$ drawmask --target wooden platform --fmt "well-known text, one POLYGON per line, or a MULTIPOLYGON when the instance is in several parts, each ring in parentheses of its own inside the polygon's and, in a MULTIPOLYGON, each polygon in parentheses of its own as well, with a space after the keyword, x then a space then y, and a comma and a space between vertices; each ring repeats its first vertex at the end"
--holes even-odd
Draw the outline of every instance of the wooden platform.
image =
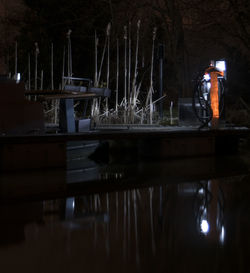
POLYGON ((228 127, 220 128, 215 130, 207 129, 199 129, 189 126, 177 127, 140 127, 136 126, 136 127, 131 126, 127 128, 125 127, 104 128, 97 130, 91 130, 87 132, 79 133, 64 133, 48 134, 26 135, 4 135, 0 136, 0 144, 21 143, 19 144, 26 143, 51 142, 65 142, 69 141, 90 140, 106 140, 129 139, 152 139, 177 138, 198 137, 231 137, 244 138, 250 136, 250 128, 242 127, 228 127))
POLYGON ((113 158, 130 156, 132 161, 142 158, 156 159, 167 158, 186 157, 203 156, 221 154, 233 154, 237 152, 238 148, 239 139, 248 137, 250 134, 250 129, 243 127, 227 127, 214 130, 206 129, 199 130, 193 127, 130 127, 124 128, 105 128, 82 133, 62 134, 29 135, 9 136, 0 136, 0 165, 2 170, 12 170, 16 169, 62 167, 66 167, 66 148, 68 142, 97 140, 108 143, 108 150, 103 150, 98 154, 105 153, 109 153, 113 158))

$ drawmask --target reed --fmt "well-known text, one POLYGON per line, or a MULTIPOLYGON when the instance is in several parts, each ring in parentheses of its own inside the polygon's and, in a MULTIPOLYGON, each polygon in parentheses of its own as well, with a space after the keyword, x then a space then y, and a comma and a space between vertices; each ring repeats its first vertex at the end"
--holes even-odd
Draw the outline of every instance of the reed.
MULTIPOLYGON (((110 35, 111 27, 111 23, 109 23, 107 27, 106 33, 107 41, 107 70, 106 83, 106 87, 109 88, 110 69, 110 35)), ((108 102, 108 98, 106 96, 105 101, 105 108, 106 116, 108 116, 109 108, 108 102)))
POLYGON ((54 54, 53 43, 51 43, 51 90, 54 90, 54 54))
POLYGON ((123 97, 124 103, 124 109, 126 109, 127 99, 127 26, 124 26, 124 99, 123 97))
POLYGON ((95 67, 94 82, 94 86, 97 87, 98 87, 98 47, 99 39, 98 39, 96 31, 95 32, 95 67))
POLYGON ((40 90, 43 90, 43 70, 41 70, 40 83, 40 90))
POLYGON ((135 61, 134 74, 132 86, 133 105, 136 105, 136 100, 139 94, 139 93, 136 87, 137 76, 138 60, 139 44, 139 40, 140 30, 141 22, 142 21, 138 20, 137 25, 136 44, 135 61))
POLYGON ((116 58, 117 56, 116 60, 117 58, 116 67, 116 95, 115 110, 115 111, 118 116, 118 105, 119 93, 118 89, 119 91, 119 41, 117 38, 117 44, 116 49, 117 47, 116 54, 117 54, 116 58))
POLYGON ((28 90, 31 90, 31 75, 30 60, 30 54, 28 54, 28 90))
POLYGON ((149 90, 147 95, 146 104, 146 108, 149 108, 149 123, 152 124, 153 122, 153 117, 154 105, 152 100, 153 92, 154 94, 153 81, 153 77, 154 59, 154 50, 156 34, 156 28, 153 29, 152 46, 151 62, 150 77, 150 83, 149 90))
POLYGON ((68 84, 71 84, 72 82, 73 81, 69 78, 73 76, 72 67, 72 57, 71 40, 71 35, 72 31, 73 30, 69 29, 66 36, 68 41, 68 45, 67 58, 67 72, 68 80, 68 84))
POLYGON ((131 22, 129 22, 128 35, 128 97, 130 101, 130 95, 131 79, 131 22))
MULTIPOLYGON (((154 87, 153 77, 154 71, 154 56, 156 35, 157 29, 153 28, 151 57, 150 66, 150 78, 148 90, 142 90, 144 76, 147 71, 139 78, 138 71, 140 47, 140 40, 141 22, 139 19, 134 27, 130 21, 123 29, 123 52, 119 51, 121 45, 117 37, 115 46, 116 62, 114 72, 111 69, 112 52, 111 49, 111 22, 106 27, 105 39, 101 50, 97 33, 95 30, 94 37, 94 87, 103 87, 110 88, 110 81, 113 72, 115 81, 115 94, 114 107, 112 108, 108 98, 103 99, 99 98, 93 99, 90 112, 90 116, 95 124, 110 124, 114 123, 125 124, 152 124, 156 121, 155 116, 156 103, 165 98, 165 95, 153 101, 154 87), (135 32, 135 42, 132 44, 132 33, 135 32), (105 77, 103 72, 104 62, 106 64, 105 77), (105 78, 103 85, 101 82, 102 77, 105 78), (123 60, 122 72, 120 66, 123 60), (121 76, 124 83, 121 83, 121 76)), ((62 77, 60 89, 64 89, 66 84, 72 84, 73 69, 72 68, 72 50, 71 37, 72 31, 69 29, 66 35, 67 42, 63 49, 62 62, 62 77)), ((34 84, 31 88, 30 54, 28 54, 28 78, 26 86, 29 91, 32 87, 36 90, 38 89, 38 78, 40 84, 39 89, 42 90, 44 81, 44 71, 42 70, 39 79, 38 76, 38 63, 39 49, 37 41, 35 44, 35 55, 34 84)), ((50 57, 50 85, 52 91, 55 88, 54 77, 54 46, 51 42, 50 57)), ((52 105, 54 112, 54 122, 57 123, 58 101, 54 101, 52 105)), ((17 76, 17 42, 15 45, 15 79, 17 76)), ((142 62, 144 63, 144 54, 142 62)))
POLYGON ((38 61, 39 49, 38 44, 39 43, 35 42, 35 84, 34 89, 37 90, 37 81, 38 65, 38 61))
POLYGON ((17 82, 17 72, 18 74, 17 69, 18 56, 17 51, 17 42, 15 42, 15 73, 14 78, 17 82))
POLYGON ((100 80, 102 69, 103 64, 106 50, 108 41, 108 35, 107 37, 108 30, 110 26, 110 24, 108 24, 106 29, 106 33, 105 42, 102 53, 101 61, 98 73, 97 84, 98 87, 100 83, 100 80))
POLYGON ((61 90, 63 90, 65 85, 65 79, 64 81, 65 71, 65 54, 66 54, 65 50, 66 52, 65 47, 64 45, 63 51, 63 55, 62 68, 62 77, 61 90))

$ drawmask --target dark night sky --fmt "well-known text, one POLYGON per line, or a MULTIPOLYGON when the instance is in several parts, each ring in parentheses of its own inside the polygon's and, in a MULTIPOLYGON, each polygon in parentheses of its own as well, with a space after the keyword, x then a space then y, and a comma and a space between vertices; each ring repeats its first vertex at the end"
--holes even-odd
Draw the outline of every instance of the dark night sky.
MULTIPOLYGON (((210 1, 209 4, 198 0, 186 1, 162 0, 155 3, 148 0, 138 1, 125 0, 121 2, 116 0, 105 1, 101 0, 91 2, 76 0, 67 1, 45 0, 41 1, 27 0, 14 0, 7 4, 3 2, 0 11, 5 10, 0 15, 3 19, 1 25, 5 38, 0 47, 2 54, 1 64, 6 63, 7 55, 9 55, 10 70, 13 74, 14 58, 14 42, 18 40, 19 66, 24 76, 27 71, 27 54, 34 55, 34 43, 38 42, 40 50, 39 61, 39 68, 49 71, 50 63, 50 48, 52 41, 54 45, 54 56, 55 76, 59 81, 61 76, 63 48, 66 44, 66 35, 68 28, 72 30, 73 71, 78 76, 93 77, 94 69, 94 33, 96 29, 100 43, 100 50, 103 45, 105 36, 105 29, 108 23, 112 22, 111 37, 111 62, 115 63, 115 48, 116 38, 120 38, 121 50, 123 46, 123 27, 131 21, 132 51, 135 43, 136 23, 139 18, 142 22, 140 33, 140 50, 138 54, 145 55, 146 65, 150 63, 150 57, 152 34, 152 30, 155 25, 158 29, 156 42, 165 43, 165 69, 167 81, 166 85, 169 92, 178 93, 178 89, 190 86, 190 82, 195 72, 207 65, 211 59, 225 58, 229 60, 231 68, 236 71, 232 85, 235 89, 235 82, 241 82, 240 89, 246 93, 247 83, 243 83, 242 76, 246 78, 250 60, 249 45, 250 38, 249 9, 248 1, 238 0, 230 1, 210 1)), ((115 69, 111 63, 111 70, 115 69)))

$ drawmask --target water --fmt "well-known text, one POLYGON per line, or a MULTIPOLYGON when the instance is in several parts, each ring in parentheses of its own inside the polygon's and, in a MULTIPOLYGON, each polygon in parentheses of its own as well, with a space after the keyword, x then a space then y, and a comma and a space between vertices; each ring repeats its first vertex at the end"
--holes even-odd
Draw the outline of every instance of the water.
MULTIPOLYGON (((249 233, 250 229, 250 180, 248 164, 240 158, 201 158, 148 162, 120 163, 114 162, 107 165, 98 165, 98 175, 84 181, 60 174, 65 184, 58 182, 53 186, 46 182, 44 172, 41 181, 46 183, 41 194, 42 187, 34 172, 32 175, 35 186, 29 181, 25 187, 24 178, 25 174, 20 174, 23 179, 18 181, 18 174, 8 179, 9 189, 4 182, 7 176, 1 178, 2 185, 0 211, 0 272, 146 272, 248 272, 248 264, 250 249, 249 233), (11 187, 11 181, 20 187, 17 194, 11 187)), ((59 177, 49 172, 48 177, 59 177)))

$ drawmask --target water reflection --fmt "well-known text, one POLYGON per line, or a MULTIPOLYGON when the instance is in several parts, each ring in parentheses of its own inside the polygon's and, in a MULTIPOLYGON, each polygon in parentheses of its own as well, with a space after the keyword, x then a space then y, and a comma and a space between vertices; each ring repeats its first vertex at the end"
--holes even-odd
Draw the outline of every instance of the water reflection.
POLYGON ((7 272, 14 272, 18 269, 33 273, 35 267, 40 266, 40 272, 63 272, 82 269, 87 272, 203 272, 205 267, 207 272, 246 272, 248 268, 249 235, 250 221, 249 217, 250 207, 250 191, 249 176, 236 176, 229 178, 203 180, 191 183, 165 184, 144 188, 104 193, 98 193, 40 202, 5 205, 0 206, 1 223, 0 228, 0 260, 7 272))
POLYGON ((223 219, 224 213, 224 201, 223 192, 219 184, 216 180, 210 180, 208 181, 202 181, 197 184, 197 188, 195 190, 195 215, 197 223, 197 229, 206 236, 213 238, 217 241, 219 237, 221 238, 220 243, 224 243, 225 232, 224 227, 223 219), (218 234, 223 234, 221 236, 218 234))

